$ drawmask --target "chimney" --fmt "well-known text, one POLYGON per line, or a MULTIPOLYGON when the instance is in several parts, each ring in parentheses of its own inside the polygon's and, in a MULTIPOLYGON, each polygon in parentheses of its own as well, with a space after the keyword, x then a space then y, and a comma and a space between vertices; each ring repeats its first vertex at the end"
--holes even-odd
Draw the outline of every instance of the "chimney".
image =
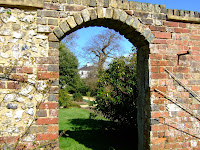
POLYGON ((90 65, 88 61, 86 64, 86 67, 89 67, 90 65))

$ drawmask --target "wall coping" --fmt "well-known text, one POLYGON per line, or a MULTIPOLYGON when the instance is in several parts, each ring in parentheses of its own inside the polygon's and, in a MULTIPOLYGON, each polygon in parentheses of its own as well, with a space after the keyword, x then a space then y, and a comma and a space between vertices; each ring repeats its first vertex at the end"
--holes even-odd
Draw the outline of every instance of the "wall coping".
POLYGON ((44 4, 44 0, 0 0, 0 5, 4 5, 17 6, 23 6, 30 7, 39 8, 43 8, 44 4))
POLYGON ((186 22, 190 23, 190 22, 194 23, 198 23, 199 25, 200 22, 200 18, 190 17, 183 16, 185 17, 172 15, 167 15, 167 20, 171 20, 175 21, 186 22))

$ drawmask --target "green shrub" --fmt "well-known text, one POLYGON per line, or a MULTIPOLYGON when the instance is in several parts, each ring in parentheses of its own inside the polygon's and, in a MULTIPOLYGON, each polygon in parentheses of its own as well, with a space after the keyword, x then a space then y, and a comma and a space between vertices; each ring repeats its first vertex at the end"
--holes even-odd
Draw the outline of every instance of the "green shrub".
POLYGON ((68 89, 60 89, 59 92, 59 106, 63 106, 64 108, 68 108, 72 106, 72 98, 69 94, 67 90, 68 89))
POLYGON ((81 93, 74 93, 73 96, 74 101, 81 102, 83 101, 83 98, 81 93))
POLYGON ((99 87, 97 97, 96 99, 97 103, 97 110, 101 111, 105 117, 114 121, 116 121, 122 126, 129 126, 129 127, 133 126, 137 124, 137 117, 136 100, 137 96, 136 77, 136 63, 133 63, 133 58, 129 59, 127 58, 122 57, 115 59, 109 66, 109 67, 106 71, 102 71, 99 76, 99 87))

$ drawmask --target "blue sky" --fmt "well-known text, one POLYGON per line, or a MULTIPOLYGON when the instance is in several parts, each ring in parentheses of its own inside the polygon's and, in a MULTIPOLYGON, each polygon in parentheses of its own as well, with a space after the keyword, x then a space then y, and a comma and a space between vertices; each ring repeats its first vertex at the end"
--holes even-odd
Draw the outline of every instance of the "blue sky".
MULTIPOLYGON (((76 47, 74 51, 75 54, 79 60, 79 67, 81 67, 83 66, 88 62, 92 63, 93 62, 87 59, 89 58, 84 58, 84 56, 80 54, 83 47, 84 47, 89 39, 96 34, 98 34, 102 32, 105 28, 103 27, 90 27, 86 28, 83 28, 76 31, 79 36, 79 37, 76 41, 77 46, 76 47)), ((154 4, 165 5, 167 9, 180 9, 185 10, 196 11, 200 12, 200 0, 136 0, 134 1, 141 2, 150 3, 154 4)), ((133 45, 127 39, 123 38, 121 42, 122 47, 129 53, 131 52, 131 49, 133 45)))

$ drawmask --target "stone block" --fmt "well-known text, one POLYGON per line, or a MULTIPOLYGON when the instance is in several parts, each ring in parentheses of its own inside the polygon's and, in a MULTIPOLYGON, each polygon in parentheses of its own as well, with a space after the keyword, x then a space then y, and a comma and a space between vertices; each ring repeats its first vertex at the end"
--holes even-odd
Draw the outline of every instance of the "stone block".
POLYGON ((56 19, 48 19, 48 25, 52 25, 57 26, 58 24, 58 20, 56 19))
POLYGON ((50 94, 48 100, 51 101, 59 101, 59 96, 55 94, 50 94))
POLYGON ((184 10, 180 10, 179 12, 180 16, 184 16, 185 15, 184 10))
POLYGON ((77 26, 77 25, 73 16, 69 16, 69 18, 68 16, 66 20, 70 27, 71 28, 73 28, 77 26))
POLYGON ((48 26, 42 25, 38 25, 37 28, 37 32, 40 33, 48 33, 52 32, 51 28, 48 26))
POLYGON ((89 6, 90 2, 89 0, 82 0, 82 5, 87 6, 89 6))
POLYGON ((54 33, 50 33, 48 36, 49 41, 53 41, 58 42, 59 40, 55 35, 54 33))
POLYGON ((153 12, 154 8, 154 5, 150 3, 148 3, 147 6, 148 8, 146 9, 150 12, 153 12))
POLYGON ((60 23, 60 27, 64 33, 68 32, 70 29, 70 28, 66 21, 60 23))
POLYGON ((123 22, 125 22, 127 17, 128 17, 127 13, 123 11, 122 11, 120 15, 120 20, 123 22))
POLYGON ((57 65, 49 65, 47 68, 48 71, 52 71, 57 72, 59 71, 59 66, 57 65))
POLYGON ((74 4, 76 4, 81 5, 82 3, 82 1, 80 0, 74 0, 74 4))
POLYGON ((190 11, 190 17, 195 17, 194 11, 190 11))
POLYGON ((141 6, 143 11, 147 11, 148 10, 148 6, 147 3, 142 3, 142 5, 141 6))
POLYGON ((166 5, 160 5, 161 13, 167 14, 167 10, 165 6, 166 5))
POLYGON ((132 24, 134 20, 132 16, 128 15, 127 20, 126 18, 126 23, 127 25, 131 25, 132 24))
POLYGON ((173 10, 169 9, 166 11, 168 11, 167 14, 169 15, 173 15, 173 10))
POLYGON ((148 37, 148 36, 151 32, 152 31, 148 28, 146 28, 143 32, 142 34, 145 38, 148 37))
POLYGON ((64 36, 64 34, 60 27, 56 27, 53 32, 54 32, 57 37, 60 38, 63 36, 64 36))
POLYGON ((104 0, 97 0, 97 6, 102 7, 104 7, 104 0))
POLYGON ((103 18, 104 16, 104 11, 102 11, 106 9, 105 8, 99 7, 97 7, 97 12, 98 18, 103 18))
POLYGON ((58 18, 59 16, 59 12, 58 11, 46 10, 40 10, 42 11, 38 11, 37 15, 38 13, 38 17, 47 17, 58 18))
POLYGON ((74 4, 74 0, 67 0, 68 4, 74 4))
POLYGON ((120 19, 121 10, 119 9, 114 9, 113 14, 113 19, 118 20, 120 19))
POLYGON ((185 10, 185 17, 189 17, 190 16, 190 12, 187 10, 185 10))
POLYGON ((136 18, 134 18, 133 23, 132 22, 131 26, 136 29, 139 27, 140 21, 136 18))
POLYGON ((91 20, 97 19, 97 14, 96 10, 92 9, 90 11, 89 9, 90 15, 91 20))
POLYGON ((90 5, 88 6, 95 7, 97 6, 96 0, 90 0, 90 5))
POLYGON ((75 13, 74 16, 74 18, 77 24, 79 25, 83 23, 83 19, 80 13, 75 13))
POLYGON ((175 16, 179 16, 179 10, 175 9, 173 11, 175 12, 173 13, 175 16))
POLYGON ((76 6, 72 5, 74 6, 68 5, 66 7, 65 5, 65 10, 68 11, 81 11, 86 8, 84 7, 86 6, 76 6))
POLYGON ((84 22, 86 22, 90 20, 90 14, 88 10, 86 9, 81 12, 84 22))
POLYGON ((110 8, 106 8, 105 18, 112 18, 113 16, 113 9, 110 8))
POLYGON ((38 17, 37 20, 37 24, 44 25, 48 24, 47 23, 47 19, 46 18, 42 18, 38 17))
POLYGON ((58 50, 59 46, 59 42, 49 42, 49 47, 52 48, 57 48, 58 50))
POLYGON ((155 4, 154 7, 154 12, 156 13, 160 13, 160 8, 158 4, 155 4))
MULTIPOLYGON (((117 8, 118 4, 116 0, 110 0, 110 4, 111 7, 116 8, 117 8)), ((109 1, 109 0, 105 0, 105 1, 109 1)))
POLYGON ((141 11, 142 9, 142 3, 139 2, 129 1, 129 9, 133 10, 137 10, 141 11))

